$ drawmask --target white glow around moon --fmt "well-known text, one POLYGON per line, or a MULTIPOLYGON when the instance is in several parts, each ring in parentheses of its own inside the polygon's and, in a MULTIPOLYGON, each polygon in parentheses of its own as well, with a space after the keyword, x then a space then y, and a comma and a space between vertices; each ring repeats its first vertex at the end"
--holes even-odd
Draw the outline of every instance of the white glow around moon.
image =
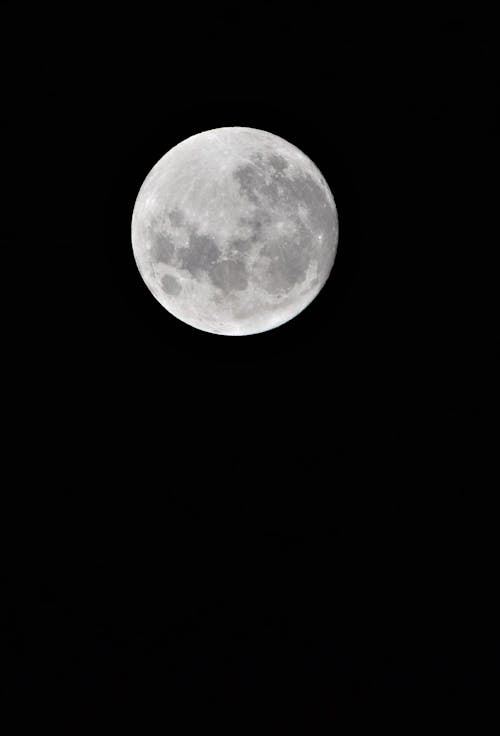
POLYGON ((200 330, 225 335, 248 335, 272 329, 292 319, 314 299, 328 278, 335 258, 338 239, 338 217, 332 193, 317 167, 297 148, 276 135, 252 128, 228 127, 202 132, 183 141, 166 153, 148 174, 138 194, 132 217, 132 240, 134 256, 143 279, 154 296, 172 315, 200 330))

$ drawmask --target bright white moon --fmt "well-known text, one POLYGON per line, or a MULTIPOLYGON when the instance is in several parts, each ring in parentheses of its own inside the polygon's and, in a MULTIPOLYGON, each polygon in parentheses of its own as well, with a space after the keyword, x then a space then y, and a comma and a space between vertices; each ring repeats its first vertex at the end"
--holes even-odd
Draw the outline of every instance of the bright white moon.
POLYGON ((326 282, 334 262, 338 239, 338 216, 333 196, 325 180, 313 162, 297 148, 278 136, 256 129, 241 127, 225 127, 202 132, 183 141, 167 152, 150 171, 139 191, 132 216, 132 240, 134 256, 143 279, 154 296, 172 315, 200 330, 225 335, 248 335, 270 330, 292 319, 312 301, 326 282))

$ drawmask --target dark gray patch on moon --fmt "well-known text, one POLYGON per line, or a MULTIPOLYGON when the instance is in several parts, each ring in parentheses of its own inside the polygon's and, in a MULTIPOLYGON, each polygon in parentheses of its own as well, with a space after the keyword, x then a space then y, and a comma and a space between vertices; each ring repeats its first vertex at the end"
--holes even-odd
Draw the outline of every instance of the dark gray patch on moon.
POLYGON ((240 224, 251 227, 252 233, 248 240, 249 246, 261 239, 263 227, 271 223, 272 219, 268 211, 261 207, 260 207, 249 217, 240 218, 240 224))
POLYGON ((302 283, 305 279, 310 262, 313 255, 313 246, 310 233, 303 225, 298 224, 296 234, 281 240, 275 240, 265 245, 260 253, 271 259, 268 271, 266 289, 272 293, 283 291, 288 291, 296 284, 302 283))
POLYGON ((230 249, 235 250, 239 253, 244 253, 248 251, 252 246, 253 242, 253 237, 244 239, 240 238, 234 239, 229 242, 230 249))
POLYGON ((171 224, 175 227, 179 227, 183 226, 185 222, 185 218, 184 214, 181 210, 177 209, 172 209, 168 214, 171 224))
POLYGON ((192 275, 197 276, 204 271, 209 271, 219 258, 220 252, 214 239, 208 236, 202 235, 192 231, 189 240, 189 245, 185 248, 179 248, 177 252, 181 268, 188 270, 192 275))
POLYGON ((336 241, 337 223, 336 210, 320 186, 311 180, 306 182, 299 182, 298 194, 304 199, 310 211, 310 217, 311 227, 316 234, 316 238, 320 234, 324 235, 321 241, 317 240, 318 245, 317 250, 318 272, 325 275, 325 280, 333 264, 335 253, 334 249, 336 241))
POLYGON ((331 203, 322 187, 315 181, 313 177, 307 175, 293 179, 292 186, 298 201, 304 205, 309 211, 309 215, 311 227, 323 229, 326 233, 335 227, 335 214, 331 203))
POLYGON ((167 274, 162 277, 161 281, 163 290, 169 295, 176 296, 180 293, 181 287, 178 281, 172 275, 167 274))
POLYGON ((313 255, 318 265, 318 274, 324 274, 325 280, 333 263, 337 224, 336 211, 324 190, 313 177, 306 175, 292 181, 295 196, 308 210, 308 221, 310 228, 300 224, 304 239, 308 235, 313 248, 313 255), (319 235, 323 235, 322 240, 318 239, 319 235))
POLYGON ((282 157, 277 154, 273 154, 268 157, 268 161, 271 166, 278 174, 282 174, 285 169, 288 168, 288 162, 282 157))
POLYGON ((283 266, 283 260, 277 255, 271 262, 265 276, 263 285, 266 291, 272 294, 277 294, 280 292, 287 292, 290 288, 290 283, 286 276, 283 266))
POLYGON ((233 173, 233 177, 237 180, 241 191, 250 201, 259 206, 265 198, 271 207, 276 204, 279 198, 278 187, 278 182, 274 179, 268 184, 266 181, 265 172, 266 166, 260 154, 253 154, 250 159, 256 163, 254 164, 250 163, 242 165, 236 168, 233 173))
POLYGON ((209 276, 214 285, 220 288, 227 293, 234 291, 240 291, 246 289, 248 282, 245 266, 242 262, 230 260, 224 260, 217 263, 210 272, 209 276))
POLYGON ((159 262, 167 264, 170 264, 174 255, 175 247, 174 243, 169 236, 155 231, 150 231, 149 239, 151 246, 151 260, 155 262, 159 262))
POLYGON ((253 164, 246 164, 237 167, 233 173, 233 177, 237 180, 241 192, 252 202, 258 205, 260 201, 256 194, 256 191, 260 191, 264 180, 262 175, 253 164))

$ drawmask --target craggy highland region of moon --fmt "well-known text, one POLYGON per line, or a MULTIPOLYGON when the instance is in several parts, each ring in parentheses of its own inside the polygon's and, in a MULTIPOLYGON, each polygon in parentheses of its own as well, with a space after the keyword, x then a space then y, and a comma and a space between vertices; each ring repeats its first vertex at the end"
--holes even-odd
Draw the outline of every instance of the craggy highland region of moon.
POLYGON ((175 317, 200 330, 223 335, 245 335, 263 332, 284 324, 303 310, 316 296, 327 280, 335 259, 338 237, 338 217, 332 193, 318 168, 299 149, 276 135, 247 127, 224 127, 193 135, 167 152, 149 172, 139 192, 132 216, 132 242, 135 259, 144 281, 157 300, 175 317))

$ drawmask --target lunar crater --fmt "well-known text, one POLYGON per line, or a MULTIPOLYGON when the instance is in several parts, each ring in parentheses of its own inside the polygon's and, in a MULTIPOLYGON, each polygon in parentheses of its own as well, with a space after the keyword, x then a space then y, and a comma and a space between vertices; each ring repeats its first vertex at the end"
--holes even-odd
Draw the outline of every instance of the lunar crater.
POLYGON ((181 286, 175 277, 165 273, 161 280, 163 290, 169 295, 173 296, 177 296, 181 291, 181 286))

